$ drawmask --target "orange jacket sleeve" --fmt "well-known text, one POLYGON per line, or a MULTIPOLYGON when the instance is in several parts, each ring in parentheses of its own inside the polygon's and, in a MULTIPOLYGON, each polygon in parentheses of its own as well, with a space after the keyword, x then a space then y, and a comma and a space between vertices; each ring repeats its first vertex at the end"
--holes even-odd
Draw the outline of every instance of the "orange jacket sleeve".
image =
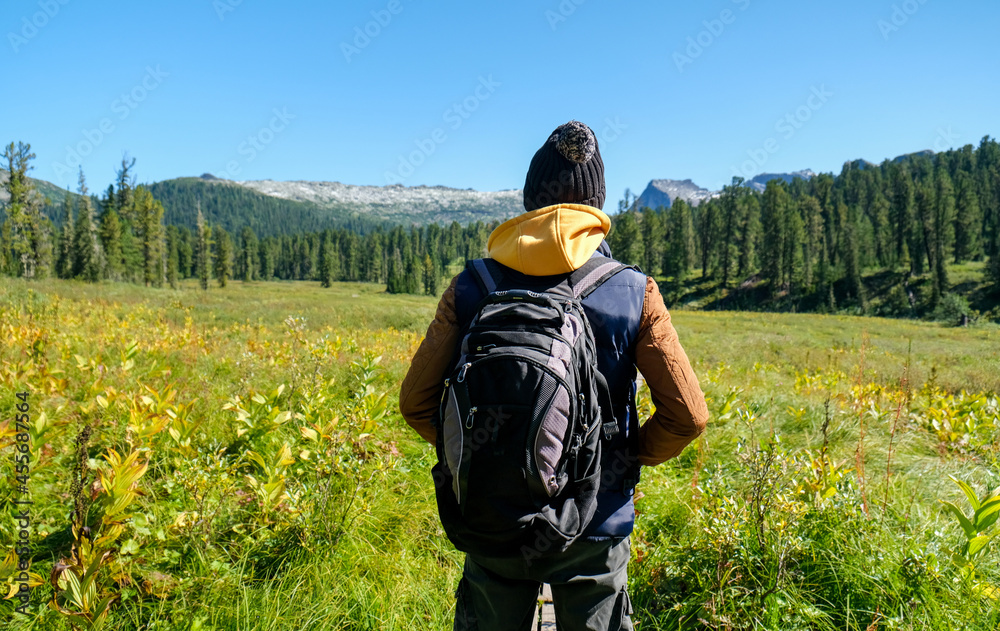
POLYGON ((459 329, 455 308, 455 288, 457 277, 455 277, 440 299, 435 316, 428 328, 425 336, 413 358, 401 386, 399 403, 400 411, 405 421, 422 437, 434 445, 437 433, 431 423, 434 412, 439 405, 444 388, 443 380, 458 343, 459 329))
POLYGON ((639 433, 639 461, 641 465, 654 466, 676 456, 705 429, 709 415, 703 393, 687 356, 680 343, 657 285, 652 278, 647 277, 646 293, 635 354, 636 365, 650 389, 655 410, 650 419, 641 426, 639 433))
MULTIPOLYGON (((680 345, 656 283, 648 277, 636 351, 636 365, 649 385, 656 410, 653 415, 640 429, 639 463, 649 466, 657 464, 675 456, 705 429, 708 413, 703 394, 686 354, 680 345)), ((455 309, 455 278, 439 301, 436 314, 411 363, 400 390, 400 411, 406 422, 422 437, 433 444, 437 436, 430 420, 440 402, 447 370, 458 344, 459 329, 455 309)))

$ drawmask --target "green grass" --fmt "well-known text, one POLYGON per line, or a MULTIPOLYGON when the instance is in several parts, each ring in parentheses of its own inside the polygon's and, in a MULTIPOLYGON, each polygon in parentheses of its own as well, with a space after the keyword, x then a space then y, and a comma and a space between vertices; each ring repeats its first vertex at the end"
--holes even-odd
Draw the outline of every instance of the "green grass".
MULTIPOLYGON (((2 279, 0 288, 0 414, 12 418, 16 391, 30 391, 34 419, 44 412, 51 425, 35 438, 36 461, 31 480, 36 572, 47 580, 57 557, 67 555, 74 440, 84 422, 96 429, 87 453, 94 468, 110 446, 125 453, 140 443, 150 464, 133 511, 138 516, 114 547, 130 581, 101 573, 101 589, 121 594, 105 629, 301 629, 400 630, 448 628, 463 556, 451 548, 438 522, 429 472, 435 455, 394 412, 399 383, 437 303, 433 297, 390 296, 371 284, 243 283, 203 292, 190 280, 177 291, 108 284, 2 279), (165 429, 140 442, 127 426, 145 419, 143 396, 165 396, 173 388, 172 404, 191 403, 193 457, 185 454, 165 429), (286 496, 270 508, 255 496, 248 478, 263 479, 267 473, 245 457, 249 448, 269 458, 287 443, 295 460, 281 471, 286 496), (247 408, 254 430, 238 437, 239 420, 227 401, 247 408), (330 435, 322 447, 302 434, 314 426, 330 435), (272 426, 269 419, 282 410, 301 415, 272 426), (111 398, 107 410, 95 404, 97 394, 111 398), (265 405, 250 402, 256 392, 268 397, 265 405), (137 344, 128 368, 124 360, 133 341, 137 344)), ((708 432, 678 458, 643 473, 630 573, 638 629, 995 629, 1000 622, 997 601, 973 594, 973 583, 1000 585, 997 541, 978 559, 976 581, 964 580, 951 557, 965 539, 957 523, 938 500, 966 502, 949 475, 968 481, 981 495, 1000 484, 995 407, 1000 371, 1000 326, 986 324, 957 329, 923 321, 819 315, 684 311, 672 310, 673 322, 710 401, 708 432), (837 475, 816 476, 816 463, 836 466, 837 475), (981 424, 960 427, 974 408, 981 424), (816 500, 814 489, 833 493, 816 500)), ((60 615, 44 606, 54 591, 47 585, 35 589, 34 618, 22 619, 18 629, 67 629, 60 615)), ((16 535, 11 518, 0 519, 1 548, 9 549, 16 535)), ((14 490, 9 467, 0 494, 14 490)), ((651 403, 644 389, 638 404, 648 413, 651 403)), ((0 615, 12 615, 10 601, 4 601, 0 615)))

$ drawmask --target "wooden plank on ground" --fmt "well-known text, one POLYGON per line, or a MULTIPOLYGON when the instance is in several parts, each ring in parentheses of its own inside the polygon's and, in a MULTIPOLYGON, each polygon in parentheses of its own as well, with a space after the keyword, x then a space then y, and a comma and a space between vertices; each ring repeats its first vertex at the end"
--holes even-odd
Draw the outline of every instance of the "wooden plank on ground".
POLYGON ((552 598, 551 587, 547 584, 543 584, 541 600, 540 614, 538 628, 539 631, 556 631, 555 616, 552 598))

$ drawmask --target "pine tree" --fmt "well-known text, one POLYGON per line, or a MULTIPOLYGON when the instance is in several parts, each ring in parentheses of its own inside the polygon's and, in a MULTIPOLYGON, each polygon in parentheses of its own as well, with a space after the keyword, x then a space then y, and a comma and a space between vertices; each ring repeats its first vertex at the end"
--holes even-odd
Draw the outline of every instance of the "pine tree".
POLYGON ((387 286, 386 291, 391 294, 405 293, 406 287, 405 272, 401 255, 398 249, 392 252, 389 262, 387 274, 387 286))
POLYGON ((844 271, 851 294, 857 301, 862 310, 867 309, 866 298, 862 281, 857 232, 857 216, 858 212, 856 207, 846 207, 841 201, 838 205, 838 215, 847 219, 843 222, 844 237, 841 241, 842 248, 841 257, 844 263, 844 271))
POLYGON ((79 175, 79 189, 80 197, 75 230, 73 276, 91 282, 96 282, 101 279, 104 253, 101 247, 97 227, 94 221, 92 208, 84 175, 81 168, 79 175))
POLYGON ((68 190, 63 205, 63 223, 60 236, 59 247, 59 255, 57 261, 57 277, 64 279, 72 278, 74 274, 74 228, 73 205, 72 198, 68 190))
POLYGON ((421 277, 421 267, 416 256, 409 247, 404 254, 405 278, 405 293, 414 294, 420 294, 422 286, 421 277))
POLYGON ((765 246, 762 253, 762 276, 769 284, 773 296, 780 291, 786 264, 785 258, 788 254, 787 240, 791 236, 787 234, 788 226, 787 216, 790 202, 784 183, 780 180, 775 179, 767 182, 763 197, 761 214, 763 230, 763 238, 765 246))
MULTIPOLYGON (((917 269, 923 271, 923 263, 925 260, 932 273, 936 270, 936 263, 934 257, 937 251, 936 242, 938 237, 934 234, 936 209, 937 205, 933 185, 928 182, 924 181, 917 184, 915 195, 916 223, 920 228, 920 252, 911 252, 911 258, 918 258, 920 262, 917 269)), ((933 284, 932 306, 936 306, 941 290, 935 274, 933 284)))
POLYGON ((695 246, 692 213, 691 208, 685 200, 679 198, 674 201, 668 213, 668 219, 669 227, 668 232, 669 238, 664 258, 663 269, 666 274, 673 277, 677 283, 686 279, 694 263, 695 246))
POLYGON ((992 281, 994 292, 1000 292, 1000 229, 994 232, 991 248, 992 253, 990 257, 986 272, 987 278, 992 281))
POLYGON ((260 256, 262 271, 262 279, 266 281, 272 280, 275 276, 275 246, 273 241, 270 240, 260 241, 260 256))
POLYGON ((320 267, 319 274, 322 287, 331 287, 333 282, 338 281, 341 273, 340 258, 337 245, 332 236, 332 231, 324 231, 324 235, 320 247, 320 267))
POLYGON ((167 280, 171 289, 177 289, 178 285, 180 258, 179 248, 180 230, 175 226, 167 226, 167 249, 168 253, 167 260, 167 280))
POLYGON ((642 209, 642 221, 641 226, 643 249, 642 269, 649 275, 658 275, 661 270, 661 264, 663 257, 664 243, 666 239, 666 233, 662 210, 653 210, 647 207, 642 209))
POLYGON ((212 258, 211 249, 211 238, 210 229, 206 226, 199 202, 196 207, 197 213, 196 223, 197 229, 197 246, 195 256, 197 273, 202 290, 208 290, 210 275, 210 266, 212 258))
POLYGON ((721 214, 720 231, 718 245, 721 253, 720 258, 722 276, 721 285, 723 289, 728 288, 729 280, 733 271, 733 262, 738 256, 737 247, 734 239, 739 221, 739 214, 741 207, 741 200, 748 190, 743 185, 744 179, 738 176, 734 176, 731 184, 723 188, 720 205, 721 214))
POLYGON ((244 282, 251 282, 258 274, 257 252, 258 248, 257 238, 252 228, 245 226, 242 230, 241 234, 240 253, 240 269, 244 282))
POLYGON ((193 239, 191 231, 185 226, 181 226, 178 230, 178 273, 181 278, 188 278, 194 276, 194 256, 193 239))
POLYGON ((750 276, 757 268, 758 262, 759 243, 762 237, 761 213, 759 196, 754 194, 744 196, 741 202, 737 230, 738 235, 737 240, 738 256, 737 273, 742 277, 750 276))
MULTIPOLYGON (((142 260, 140 239, 136 235, 135 226, 130 219, 121 218, 121 244, 123 267, 122 273, 125 281, 132 282, 139 282, 141 278, 141 273, 144 268, 144 261, 142 260)), ((134 209, 130 208, 123 214, 134 215, 134 209)))
MULTIPOLYGON (((365 279, 369 282, 377 283, 386 282, 387 266, 383 244, 383 235, 378 232, 370 236, 371 241, 371 245, 367 250, 368 254, 367 273, 365 279)), ((451 251, 457 253, 458 249, 458 240, 446 247, 452 248, 451 251)), ((449 258, 456 258, 458 254, 455 254, 449 258)), ((458 226, 456 221, 452 226, 458 226)), ((449 231, 449 237, 453 234, 449 231)))
MULTIPOLYGON (((898 265, 904 261, 907 255, 907 245, 911 241, 910 237, 914 220, 914 190, 913 181, 906 166, 895 163, 890 166, 890 208, 889 212, 894 240, 894 265, 898 265)), ((911 257, 918 253, 909 251, 911 257)))
POLYGON ((135 176, 133 172, 136 160, 135 158, 129 158, 127 153, 123 155, 120 168, 116 172, 116 181, 117 187, 115 195, 115 207, 122 221, 132 223, 133 199, 133 190, 135 186, 135 176))
POLYGON ((617 215, 615 223, 608 237, 608 243, 615 258, 624 263, 634 265, 642 265, 644 260, 643 239, 635 211, 626 211, 617 215))
POLYGON ((942 294, 949 290, 949 283, 947 271, 947 252, 953 249, 954 239, 955 205, 954 188, 951 178, 943 165, 939 165, 935 172, 936 204, 934 220, 935 247, 935 265, 933 269, 937 280, 937 284, 942 294))
POLYGON ((962 263, 969 260, 976 260, 981 254, 980 238, 983 232, 983 219, 978 197, 971 177, 965 172, 959 172, 958 177, 958 194, 954 226, 955 242, 954 259, 956 263, 962 263))
POLYGON ((782 258, 783 263, 782 278, 782 284, 791 291, 797 280, 801 280, 802 262, 802 253, 801 246, 804 236, 804 227, 802 218, 794 204, 789 200, 785 207, 784 218, 785 225, 784 230, 785 238, 783 243, 784 251, 782 258))
POLYGON ((101 217, 100 237, 105 255, 106 263, 105 277, 115 281, 123 280, 124 262, 123 255, 121 226, 118 214, 113 204, 105 207, 104 211, 101 217))
POLYGON ((50 219, 41 212, 41 203, 39 202, 33 212, 29 213, 30 225, 31 249, 34 255, 35 267, 34 278, 41 279, 47 278, 54 268, 53 239, 55 228, 50 219))
POLYGON ((36 156, 32 153, 30 144, 10 142, 5 148, 2 155, 7 164, 8 178, 4 185, 9 197, 6 208, 7 219, 6 223, 10 225, 8 244, 16 275, 26 278, 35 278, 39 264, 39 258, 37 248, 41 241, 35 231, 41 227, 38 216, 40 205, 37 194, 26 173, 33 167, 29 164, 36 156))
POLYGON ((718 215, 717 206, 714 201, 706 201, 699 206, 699 218, 698 225, 702 275, 703 281, 710 276, 710 265, 718 230, 718 215))
POLYGON ((895 260, 893 236, 891 232, 891 224, 890 220, 891 204, 881 190, 877 190, 874 195, 871 207, 871 220, 873 227, 876 252, 874 253, 878 267, 891 267, 895 260))
POLYGON ((232 244, 229 234, 220 226, 215 226, 212 231, 215 242, 215 255, 213 263, 213 270, 220 288, 225 288, 228 280, 232 274, 232 244))
POLYGON ((7 275, 16 275, 16 268, 12 248, 12 222, 9 219, 5 220, 0 228, 0 273, 7 275))
POLYGON ((144 285, 158 287, 162 286, 164 277, 165 249, 163 218, 164 210, 162 205, 144 186, 140 186, 135 189, 133 197, 133 210, 132 214, 141 256, 144 285))
POLYGON ((799 203, 799 213, 803 217, 804 233, 802 245, 803 276, 802 281, 807 291, 813 289, 816 278, 816 271, 820 256, 820 248, 823 243, 823 225, 822 212, 818 200, 811 196, 804 196, 799 203))
POLYGON ((433 296, 437 294, 438 288, 438 278, 437 267, 429 254, 425 256, 423 264, 423 276, 424 294, 433 296))

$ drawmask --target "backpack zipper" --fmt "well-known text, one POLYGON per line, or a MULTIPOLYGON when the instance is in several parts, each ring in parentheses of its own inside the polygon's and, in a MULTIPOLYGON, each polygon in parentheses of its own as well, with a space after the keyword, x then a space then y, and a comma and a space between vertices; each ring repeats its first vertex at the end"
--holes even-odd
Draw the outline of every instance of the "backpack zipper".
POLYGON ((477 411, 478 411, 478 407, 474 406, 470 408, 470 409, 466 419, 465 424, 466 429, 471 429, 473 426, 474 417, 477 411))

